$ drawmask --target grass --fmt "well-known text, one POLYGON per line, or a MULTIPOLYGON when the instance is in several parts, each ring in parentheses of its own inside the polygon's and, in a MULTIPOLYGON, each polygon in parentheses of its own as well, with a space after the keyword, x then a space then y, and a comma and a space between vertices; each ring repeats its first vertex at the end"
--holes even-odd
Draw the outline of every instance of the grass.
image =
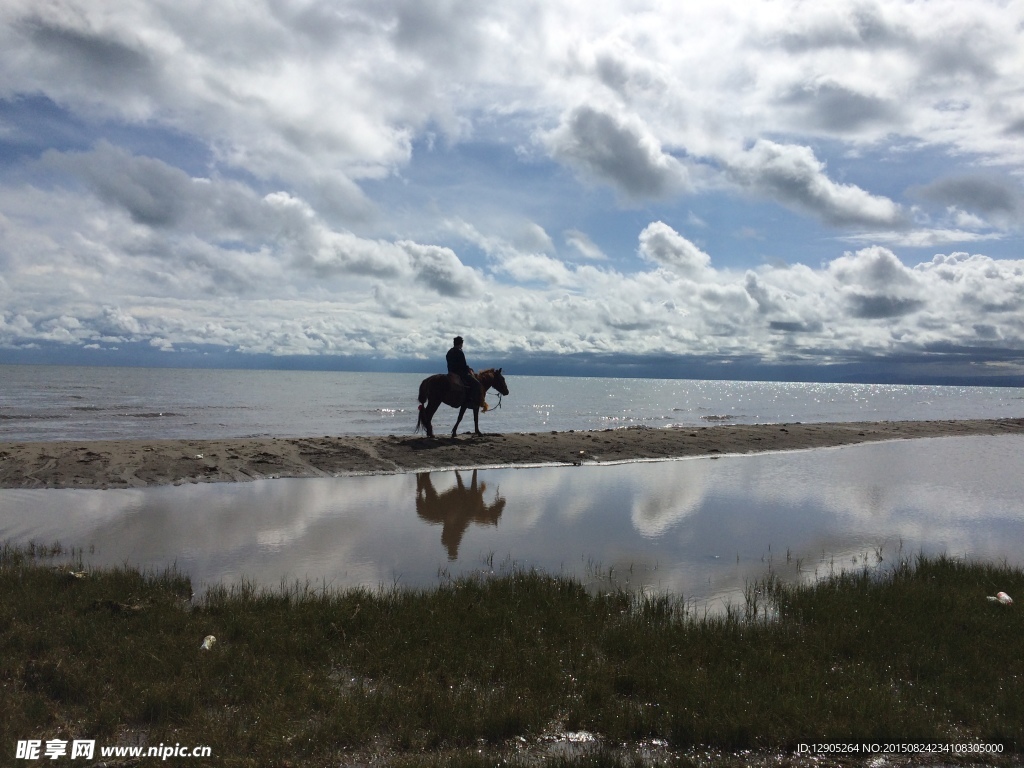
POLYGON ((0 764, 12 758, 17 739, 96 739, 98 744, 209 744, 218 765, 320 765, 380 761, 388 765, 492 765, 496 762, 575 766, 640 765, 644 751, 675 765, 702 764, 699 754, 793 753, 799 743, 827 741, 1001 743, 1008 754, 1024 752, 1024 621, 1019 606, 1000 606, 984 599, 999 590, 1024 596, 1024 571, 1006 566, 969 563, 946 557, 903 560, 886 570, 836 574, 809 586, 787 586, 771 575, 748 589, 748 602, 719 617, 696 617, 679 598, 592 593, 575 581, 529 572, 451 581, 431 590, 326 591, 300 586, 269 591, 246 586, 213 590, 193 603, 190 580, 174 571, 157 574, 122 568, 71 575, 82 563, 54 567, 60 547, 5 547, 0 552, 0 704, 0 764), (598 736, 598 749, 583 755, 551 754, 559 732, 585 732, 598 736), (211 651, 199 650, 205 635, 218 638, 211 651))

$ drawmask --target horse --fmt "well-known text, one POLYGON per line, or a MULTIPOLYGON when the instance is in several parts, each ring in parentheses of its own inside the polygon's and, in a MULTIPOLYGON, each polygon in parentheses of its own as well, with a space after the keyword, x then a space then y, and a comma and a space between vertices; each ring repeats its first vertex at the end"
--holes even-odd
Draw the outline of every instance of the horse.
MULTIPOLYGON (((452 432, 452 437, 456 437, 457 429, 467 409, 472 408, 476 435, 481 435, 478 422, 480 402, 466 403, 466 387, 461 383, 461 379, 456 374, 436 374, 425 379, 421 382, 418 395, 419 413, 415 431, 425 428, 428 437, 434 437, 431 420, 442 403, 454 408, 460 408, 459 414, 452 432)), ((489 388, 493 386, 501 395, 507 396, 509 392, 500 368, 484 370, 477 374, 481 389, 481 401, 489 388)))

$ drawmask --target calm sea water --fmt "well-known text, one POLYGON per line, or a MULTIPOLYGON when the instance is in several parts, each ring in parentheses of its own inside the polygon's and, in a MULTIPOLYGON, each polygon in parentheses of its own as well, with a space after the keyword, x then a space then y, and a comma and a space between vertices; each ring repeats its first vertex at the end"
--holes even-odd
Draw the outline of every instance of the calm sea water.
MULTIPOLYGON (((0 366, 0 441, 178 438, 200 439, 220 437, 411 434, 416 423, 419 374, 403 374, 31 366, 0 366)), ((506 370, 510 394, 499 402, 495 392, 488 395, 492 410, 481 415, 481 429, 492 432, 528 432, 727 423, 750 423, 1024 417, 1024 389, 1010 388, 593 378, 517 376, 506 370)), ((439 433, 454 423, 456 411, 444 407, 434 419, 439 433)))

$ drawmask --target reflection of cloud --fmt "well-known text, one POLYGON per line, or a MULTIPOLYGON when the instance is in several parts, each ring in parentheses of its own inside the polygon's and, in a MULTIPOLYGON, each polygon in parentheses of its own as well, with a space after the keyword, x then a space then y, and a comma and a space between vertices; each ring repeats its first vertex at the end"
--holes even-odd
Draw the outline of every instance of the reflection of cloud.
POLYGON ((312 575, 373 587, 391 580, 396 563, 378 553, 380 546, 391 548, 398 533, 391 519, 408 506, 410 478, 402 476, 303 480, 269 480, 246 483, 194 485, 133 490, 85 491, 20 491, 9 506, 11 520, 22 517, 24 522, 3 527, 4 536, 60 541, 67 546, 86 546, 86 560, 115 566, 124 562, 160 567, 174 563, 192 577, 196 590, 204 583, 244 577, 273 586, 282 578, 312 575), (32 511, 23 516, 13 513, 19 506, 32 511))
POLYGON ((686 517, 698 510, 705 496, 705 481, 710 465, 709 461, 696 460, 674 462, 671 473, 660 473, 661 483, 652 483, 645 492, 636 496, 631 509, 631 519, 634 527, 641 535, 652 538, 660 536, 686 517))
POLYGON ((779 455, 737 458, 722 466, 725 476, 716 475, 716 485, 727 498, 731 489, 740 489, 738 504, 755 499, 764 506, 782 509, 816 509, 827 513, 823 527, 808 542, 806 534, 793 532, 786 546, 800 547, 805 540, 808 554, 819 554, 823 547, 835 552, 836 541, 890 541, 889 554, 901 539, 910 547, 948 548, 949 553, 988 557, 1008 551, 999 531, 1008 521, 1017 526, 1022 520, 1019 498, 1024 498, 1024 478, 1017 467, 1020 438, 960 438, 950 437, 847 447, 779 455))

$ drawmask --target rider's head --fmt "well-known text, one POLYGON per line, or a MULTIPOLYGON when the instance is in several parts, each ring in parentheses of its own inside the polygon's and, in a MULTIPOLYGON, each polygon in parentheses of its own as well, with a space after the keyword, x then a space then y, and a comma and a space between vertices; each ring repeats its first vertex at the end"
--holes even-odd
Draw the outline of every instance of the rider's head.
POLYGON ((456 336, 453 341, 455 347, 461 347, 463 344, 464 339, 460 336, 456 336))

